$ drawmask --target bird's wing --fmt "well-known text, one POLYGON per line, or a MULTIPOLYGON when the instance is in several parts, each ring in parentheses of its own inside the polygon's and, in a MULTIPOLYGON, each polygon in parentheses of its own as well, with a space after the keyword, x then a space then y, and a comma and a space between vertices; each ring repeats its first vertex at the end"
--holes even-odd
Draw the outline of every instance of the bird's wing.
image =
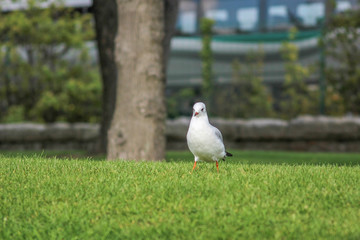
POLYGON ((215 127, 213 127, 214 131, 216 135, 221 141, 222 142, 223 142, 223 138, 221 132, 215 127))

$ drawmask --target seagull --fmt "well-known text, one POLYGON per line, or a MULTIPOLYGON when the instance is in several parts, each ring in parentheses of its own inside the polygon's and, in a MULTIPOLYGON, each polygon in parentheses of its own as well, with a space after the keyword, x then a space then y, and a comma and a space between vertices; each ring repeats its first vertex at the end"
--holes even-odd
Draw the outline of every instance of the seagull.
POLYGON ((225 161, 225 156, 232 156, 232 154, 225 151, 222 134, 218 129, 210 124, 208 118, 205 104, 201 102, 196 102, 193 107, 193 113, 187 134, 187 143, 190 150, 193 154, 195 159, 192 171, 194 170, 198 161, 203 161, 210 162, 215 161, 216 163, 217 171, 219 172, 218 162, 220 158, 225 161))

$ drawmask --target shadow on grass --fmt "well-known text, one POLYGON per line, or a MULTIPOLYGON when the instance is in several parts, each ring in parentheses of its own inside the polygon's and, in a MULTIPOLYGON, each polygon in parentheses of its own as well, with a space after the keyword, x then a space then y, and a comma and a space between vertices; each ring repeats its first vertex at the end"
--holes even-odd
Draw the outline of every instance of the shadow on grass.
MULTIPOLYGON (((298 152, 270 151, 244 151, 234 150, 229 152, 233 153, 233 157, 228 157, 226 160, 227 164, 254 164, 277 165, 323 165, 346 166, 360 166, 360 153, 339 153, 298 152)), ((167 161, 171 162, 182 161, 194 161, 193 155, 188 151, 176 151, 172 152, 167 152, 167 161)))
MULTIPOLYGON (((231 153, 235 156, 226 158, 226 164, 244 164, 248 165, 250 164, 273 165, 322 165, 345 166, 360 166, 360 153, 327 153, 295 152, 273 151, 248 151, 232 150, 231 153)), ((104 161, 106 158, 104 154, 92 154, 85 151, 16 151, 18 152, 10 151, 0 151, 0 156, 9 157, 30 157, 34 156, 41 157, 50 158, 82 160, 99 161, 104 161)), ((168 151, 166 154, 166 162, 194 162, 194 157, 190 151, 168 151)))
POLYGON ((95 154, 89 153, 85 151, 78 150, 64 151, 56 150, 36 151, 28 150, 25 150, 21 151, 0 151, 0 158, 1 156, 8 157, 34 157, 34 156, 38 157, 51 158, 76 160, 81 159, 96 161, 102 161, 106 159, 105 155, 103 154, 95 154))

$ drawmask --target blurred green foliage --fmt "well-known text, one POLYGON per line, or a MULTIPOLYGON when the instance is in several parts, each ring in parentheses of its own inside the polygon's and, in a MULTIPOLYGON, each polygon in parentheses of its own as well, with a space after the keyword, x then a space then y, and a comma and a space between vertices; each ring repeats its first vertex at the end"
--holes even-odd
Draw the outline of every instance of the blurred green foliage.
POLYGON ((24 106, 18 106, 14 105, 14 106, 9 107, 8 112, 8 114, 2 119, 4 123, 17 123, 22 122, 26 119, 24 119, 25 114, 24 113, 25 111, 24 106))
POLYGON ((237 59, 233 61, 233 74, 231 86, 225 89, 220 90, 219 95, 215 98, 216 106, 216 115, 232 118, 248 118, 271 117, 274 115, 273 108, 273 99, 263 83, 264 58, 265 54, 263 48, 260 48, 256 51, 249 51, 246 56, 244 62, 241 62, 237 59))
POLYGON ((81 14, 65 7, 60 4, 53 4, 47 8, 39 8, 40 1, 28 1, 29 6, 27 10, 20 10, 9 13, 1 13, 0 22, 0 121, 4 122, 15 121, 26 121, 49 122, 59 121, 76 122, 98 122, 101 115, 101 83, 97 67, 91 62, 86 41, 94 39, 93 20, 91 14, 81 14))
POLYGON ((180 116, 183 115, 183 112, 187 112, 192 109, 192 104, 195 102, 193 101, 196 95, 195 92, 194 88, 190 88, 186 87, 188 88, 183 88, 171 94, 172 95, 166 98, 167 110, 167 116, 172 119, 180 116))
POLYGON ((212 32, 212 28, 215 23, 215 21, 211 19, 206 18, 202 18, 200 23, 200 27, 202 39, 202 49, 200 55, 201 55, 202 65, 202 94, 204 99, 206 103, 209 103, 211 97, 213 92, 213 67, 212 69, 213 61, 213 55, 211 47, 211 42, 213 33, 212 32))
POLYGON ((338 112, 343 112, 356 114, 360 114, 360 66, 359 62, 360 56, 360 34, 359 30, 360 22, 360 9, 353 9, 350 11, 346 11, 331 18, 327 26, 326 33, 321 43, 325 45, 328 62, 326 71, 326 75, 328 82, 329 93, 326 100, 328 104, 335 105, 338 112))
POLYGON ((293 118, 303 114, 311 114, 313 115, 318 113, 319 99, 319 94, 318 90, 314 90, 310 89, 306 81, 310 76, 314 69, 308 66, 304 66, 299 63, 299 51, 297 46, 292 42, 295 38, 297 32, 297 28, 292 28, 289 32, 289 40, 282 43, 281 51, 285 66, 285 78, 283 88, 282 100, 280 104, 280 115, 284 118, 293 118))

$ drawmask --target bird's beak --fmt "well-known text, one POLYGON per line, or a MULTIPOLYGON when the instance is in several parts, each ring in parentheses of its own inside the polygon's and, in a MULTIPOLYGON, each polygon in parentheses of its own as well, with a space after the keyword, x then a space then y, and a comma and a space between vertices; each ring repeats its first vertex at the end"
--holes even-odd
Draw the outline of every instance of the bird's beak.
POLYGON ((198 112, 196 112, 195 111, 194 116, 196 116, 200 113, 198 112))

